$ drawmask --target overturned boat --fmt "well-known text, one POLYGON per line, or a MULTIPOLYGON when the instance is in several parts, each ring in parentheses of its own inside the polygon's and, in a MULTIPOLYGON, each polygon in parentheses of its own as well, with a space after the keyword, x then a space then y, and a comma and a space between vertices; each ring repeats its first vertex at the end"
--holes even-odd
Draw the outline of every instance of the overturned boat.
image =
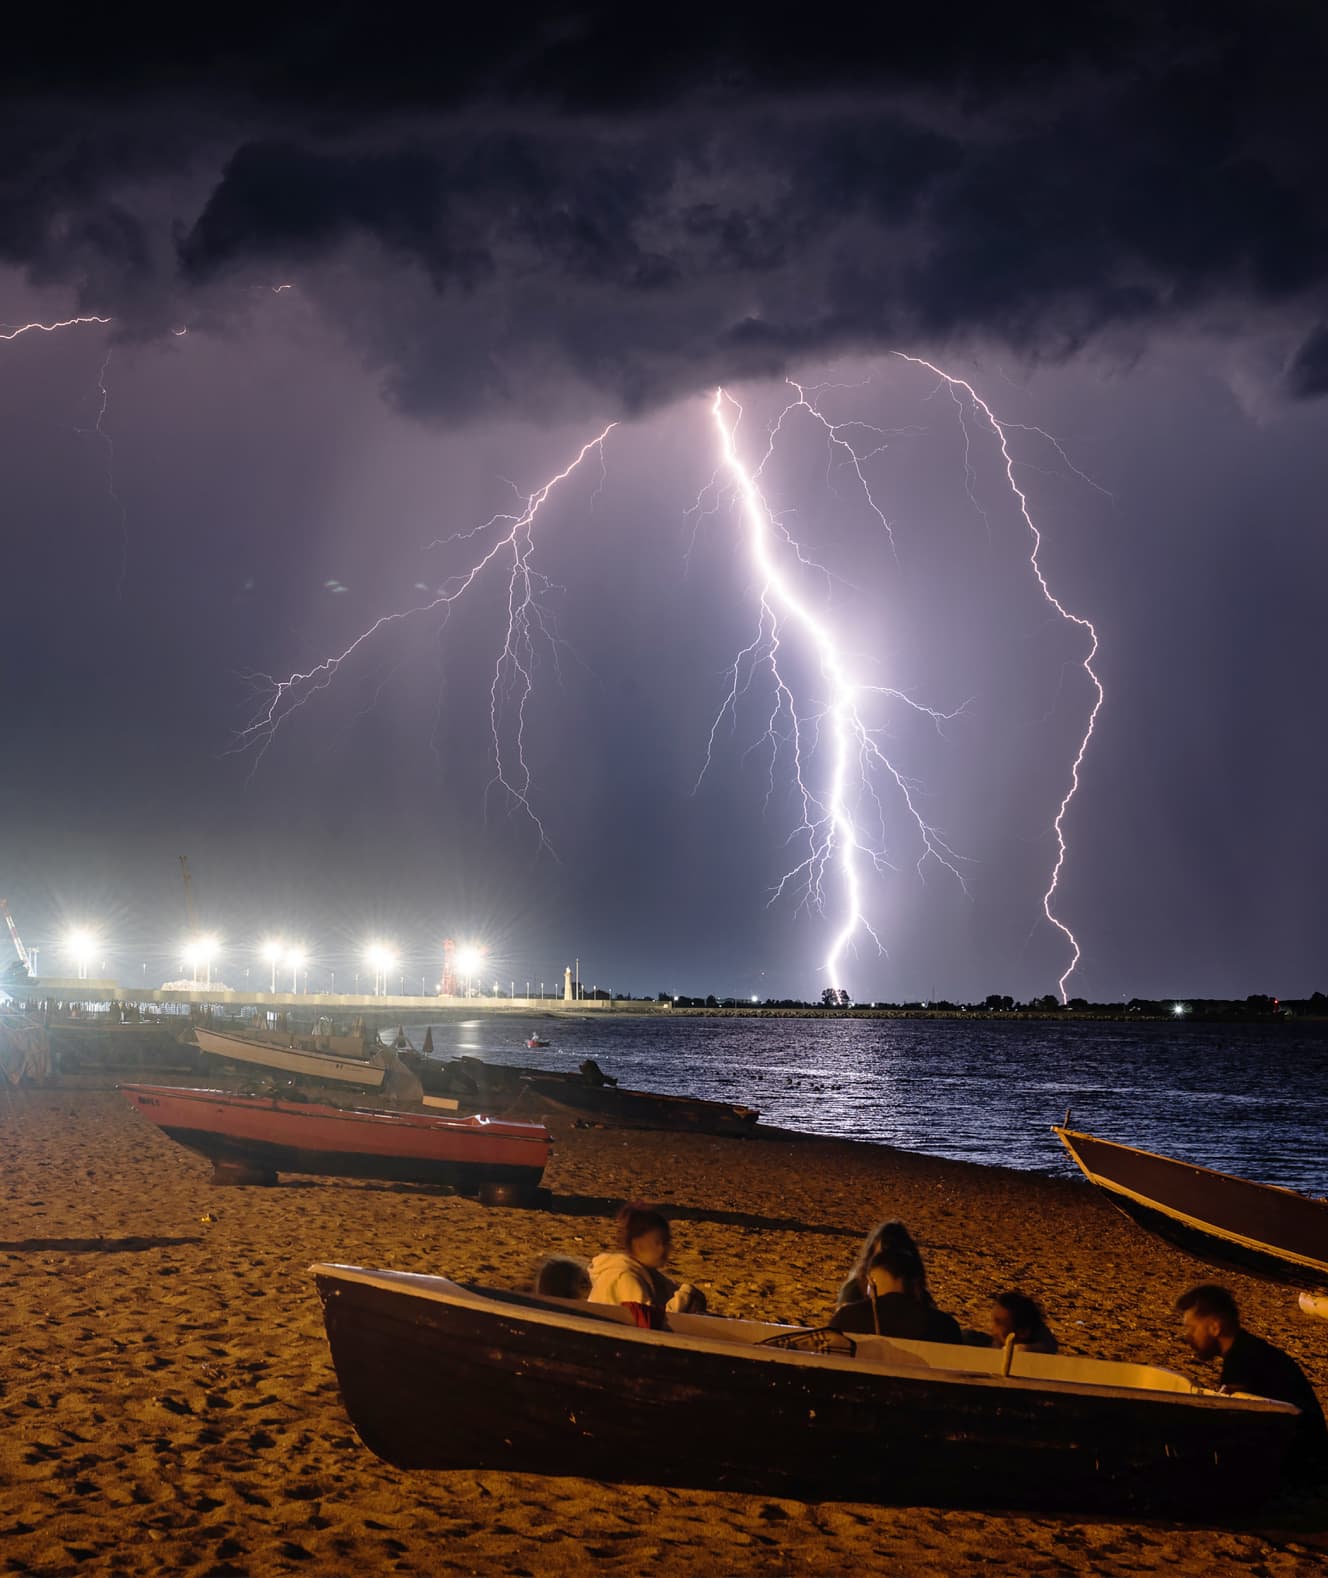
POLYGON ((535 1197, 550 1150, 549 1132, 537 1124, 504 1122, 476 1116, 462 1119, 425 1113, 352 1108, 210 1090, 128 1083, 120 1087, 130 1105, 174 1141, 212 1161, 215 1181, 225 1183, 274 1183, 281 1172, 447 1186, 477 1194, 489 1203, 523 1203, 535 1197))
POLYGON ((704 1316, 669 1315, 667 1331, 639 1330, 627 1309, 462 1286, 440 1277, 321 1263, 314 1270, 340 1390, 351 1421, 368 1449, 401 1469, 495 1469, 800 1498, 934 1504, 1174 1511, 1246 1503, 1272 1488, 1299 1414, 1290 1404, 1200 1390, 1180 1374, 1145 1366, 816 1331, 704 1316))
POLYGON ((1085 1175, 1119 1209, 1144 1228, 1198 1258, 1295 1286, 1328 1289, 1328 1203, 1284 1188, 1262 1184, 1055 1125, 1054 1131, 1085 1175))

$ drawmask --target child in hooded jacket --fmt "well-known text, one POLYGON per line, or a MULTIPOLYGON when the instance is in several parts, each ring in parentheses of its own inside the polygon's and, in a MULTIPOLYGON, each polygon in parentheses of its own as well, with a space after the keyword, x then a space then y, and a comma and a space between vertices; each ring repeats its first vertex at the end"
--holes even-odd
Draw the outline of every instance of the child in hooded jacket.
POLYGON ((688 1283, 677 1284, 662 1271, 671 1253, 671 1228, 663 1214, 642 1204, 630 1202, 621 1207, 616 1216, 618 1248, 598 1255, 590 1262, 590 1302, 625 1305, 632 1310, 641 1326, 660 1326, 663 1313, 704 1310, 704 1297, 688 1283))

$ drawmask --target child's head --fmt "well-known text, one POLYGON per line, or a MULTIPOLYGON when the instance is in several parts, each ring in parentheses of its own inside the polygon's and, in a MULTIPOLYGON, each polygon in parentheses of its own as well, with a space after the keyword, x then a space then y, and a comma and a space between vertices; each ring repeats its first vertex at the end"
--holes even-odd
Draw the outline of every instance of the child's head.
POLYGON ((991 1326, 993 1335, 1001 1346, 1011 1334, 1017 1342, 1031 1341, 1043 1325, 1043 1318, 1039 1306, 1032 1298, 1015 1289, 995 1294, 992 1305, 991 1326))
POLYGON ((587 1267, 580 1261, 571 1257, 551 1256, 543 1261, 536 1274, 535 1291, 539 1296, 569 1299, 587 1299, 590 1293, 591 1279, 587 1267))
POLYGON ((636 1202, 629 1202, 621 1207, 616 1218, 617 1225, 618 1247, 649 1269, 661 1267, 667 1262, 671 1248, 671 1231, 668 1221, 660 1212, 636 1202))

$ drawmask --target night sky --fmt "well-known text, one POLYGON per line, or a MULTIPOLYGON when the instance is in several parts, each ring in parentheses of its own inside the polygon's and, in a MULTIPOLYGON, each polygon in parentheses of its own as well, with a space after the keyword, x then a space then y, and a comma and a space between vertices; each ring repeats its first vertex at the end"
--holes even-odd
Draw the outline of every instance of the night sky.
MULTIPOLYGON (((46 974, 71 923, 100 927, 108 969, 128 981, 176 976, 185 920, 176 856, 187 852, 229 983, 266 975, 253 946, 274 929, 309 947, 312 987, 348 986, 372 935, 396 942, 410 989, 437 981, 442 937, 486 943, 495 979, 554 983, 576 955, 585 981, 623 991, 818 996, 844 899, 832 865, 820 915, 778 882, 802 857, 788 751, 761 745, 773 693, 759 673, 706 747, 735 656, 757 635, 760 587, 739 514, 716 489, 715 385, 744 403, 739 443, 754 466, 797 378, 857 446, 893 547, 851 470, 804 411, 788 418, 761 481, 780 523, 820 567, 791 571, 861 678, 957 716, 937 728, 906 706, 870 698, 880 741, 956 857, 967 889, 922 850, 899 799, 881 796, 888 869, 864 875, 864 907, 882 942, 845 955, 844 984, 864 1001, 1054 992, 1070 951, 1040 910, 1055 854, 1052 824, 1092 703, 1084 633, 1046 605, 991 430, 901 350, 969 380, 1006 425, 1055 596, 1098 629, 1105 701, 1084 761, 1056 908, 1084 949, 1071 996, 1305 994, 1328 983, 1323 478, 1328 429, 1328 251, 1324 14, 1305 5, 804 9, 475 8, 426 34, 405 10, 235 8, 154 33, 110 12, 73 30, 56 14, 9 38, 1 60, 0 321, 111 318, 0 342, 4 702, 0 887, 46 974), (496 563, 455 604, 380 629, 267 740, 242 734, 268 704, 262 676, 312 669, 385 614, 430 602, 492 539, 446 540, 514 508, 612 420, 619 426, 542 508, 534 528, 542 626, 524 732, 536 824, 495 784, 489 690, 507 626, 508 572, 496 563)), ((809 781, 825 784, 825 679, 791 635, 780 656, 804 705, 809 781)), ((510 697, 498 725, 509 761, 517 715, 510 697)))

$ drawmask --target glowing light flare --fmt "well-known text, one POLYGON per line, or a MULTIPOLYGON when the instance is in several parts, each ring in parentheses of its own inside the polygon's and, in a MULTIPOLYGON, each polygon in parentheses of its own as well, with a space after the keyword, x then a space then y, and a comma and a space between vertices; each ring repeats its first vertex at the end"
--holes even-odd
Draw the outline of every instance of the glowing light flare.
MULTIPOLYGON (((1080 772, 1106 693, 1093 664, 1100 645, 1097 630, 1090 620, 1069 610, 1053 593, 1039 561, 1044 539, 1032 516, 1027 496, 1016 479, 1014 459, 1009 447, 1007 428, 1023 424, 1004 424, 968 381, 947 372, 922 357, 896 352, 899 359, 928 370, 947 385, 952 393, 961 389, 997 437, 1008 483, 1031 538, 1029 561, 1043 597, 1062 620, 1081 629, 1088 636, 1088 650, 1080 663, 1091 685, 1094 698, 1083 733, 1071 764, 1068 785, 1053 822, 1057 853, 1042 905, 1047 920, 1062 933, 1071 949, 1071 961, 1057 982, 1062 1003, 1068 1001, 1067 983, 1081 960, 1081 947, 1074 933, 1052 908, 1068 851, 1064 830, 1066 814, 1080 787, 1080 772)), ((1024 428, 1049 440, 1065 460, 1065 453, 1060 443, 1041 430, 1024 428)), ((1096 487, 1078 468, 1070 467, 1076 475, 1096 487)))
POLYGON ((78 979, 87 979, 89 965, 101 945, 98 935, 88 927, 74 927, 66 934, 62 943, 63 951, 74 961, 78 979))
POLYGON ((182 949, 183 962, 193 973, 193 981, 197 984, 200 967, 205 971, 205 984, 210 987, 212 965, 220 949, 220 939, 212 933, 191 938, 182 949))
POLYGON ((270 936, 263 943, 261 949, 262 958, 270 965, 270 991, 275 994, 277 989, 276 980, 276 973, 278 965, 285 956, 287 945, 280 937, 270 936))
POLYGON ((294 995, 298 990, 298 979, 299 971, 305 967, 307 956, 303 948, 295 945, 287 949, 283 961, 285 966, 292 971, 291 991, 294 995))
POLYGON ((388 985, 388 978, 397 966, 397 954, 392 946, 382 941, 374 941, 367 947, 365 957, 368 964, 374 972, 374 996, 387 995, 388 985))

